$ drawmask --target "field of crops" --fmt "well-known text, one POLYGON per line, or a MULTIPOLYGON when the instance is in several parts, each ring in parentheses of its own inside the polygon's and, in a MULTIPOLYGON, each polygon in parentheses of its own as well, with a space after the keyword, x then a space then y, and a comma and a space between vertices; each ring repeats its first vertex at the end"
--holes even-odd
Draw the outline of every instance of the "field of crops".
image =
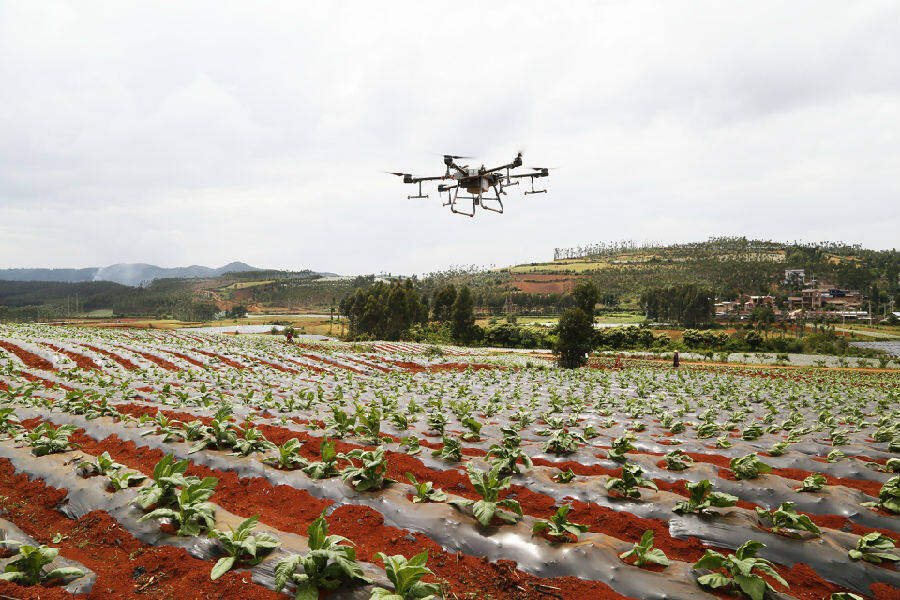
POLYGON ((900 374, 893 372, 683 365, 678 371, 659 361, 599 360, 586 370, 560 371, 545 357, 463 351, 443 353, 419 344, 285 344, 281 337, 142 330, 0 325, 0 569, 0 598, 176 599, 370 598, 383 600, 450 599, 688 599, 722 597, 899 599, 900 482, 900 374))

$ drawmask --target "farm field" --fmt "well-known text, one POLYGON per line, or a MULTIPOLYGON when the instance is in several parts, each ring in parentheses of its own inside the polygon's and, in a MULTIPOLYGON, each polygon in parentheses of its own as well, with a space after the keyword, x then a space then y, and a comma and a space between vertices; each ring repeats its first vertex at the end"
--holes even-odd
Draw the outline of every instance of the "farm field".
MULTIPOLYGON (((900 575, 894 567, 900 541, 900 372, 772 368, 697 364, 674 370, 665 362, 600 356, 587 369, 558 370, 547 355, 447 349, 442 353, 419 343, 285 343, 281 337, 198 333, 185 330, 115 329, 51 326, 0 326, 0 538, 58 550, 50 568, 68 569, 31 588, 0 580, 0 597, 19 598, 251 598, 343 598, 554 599, 692 599, 738 597, 729 593, 742 584, 751 597, 790 598, 871 598, 881 600, 900 598, 900 575), (723 565, 749 565, 756 549, 758 570, 732 574, 723 565), (415 572, 426 584, 403 591, 403 576, 415 572)), ((5 566, 19 557, 14 544, 0 559, 5 566)))

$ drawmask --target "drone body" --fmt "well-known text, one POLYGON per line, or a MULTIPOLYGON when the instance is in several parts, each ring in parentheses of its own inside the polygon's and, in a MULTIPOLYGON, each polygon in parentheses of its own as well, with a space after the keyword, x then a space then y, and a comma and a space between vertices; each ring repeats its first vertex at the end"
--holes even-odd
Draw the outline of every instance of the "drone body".
POLYGON ((530 178, 532 186, 524 194, 546 193, 546 189, 538 190, 534 189, 534 179, 549 176, 549 169, 532 167, 530 173, 512 174, 511 170, 522 167, 522 154, 520 151, 512 162, 489 169, 483 166, 479 168, 470 168, 466 165, 457 165, 456 160, 470 157, 447 155, 443 157, 446 170, 443 176, 415 177, 407 173, 393 172, 392 174, 403 177, 403 183, 418 184, 418 195, 410 195, 408 199, 430 197, 422 194, 422 181, 441 181, 452 180, 452 184, 438 184, 438 193, 447 192, 447 201, 442 204, 449 207, 453 213, 473 217, 478 206, 486 210, 503 213, 503 206, 501 195, 506 195, 504 188, 519 185, 519 179, 530 178), (458 210, 457 202, 471 200, 471 211, 458 210), (459 196, 460 189, 470 195, 459 196), (493 196, 487 195, 491 190, 495 192, 493 196))

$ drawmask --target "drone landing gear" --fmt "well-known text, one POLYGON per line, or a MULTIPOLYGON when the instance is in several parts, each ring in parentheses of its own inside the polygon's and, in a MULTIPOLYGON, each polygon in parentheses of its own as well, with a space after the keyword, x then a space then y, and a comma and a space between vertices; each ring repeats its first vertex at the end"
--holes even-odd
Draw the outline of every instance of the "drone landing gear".
POLYGON ((545 189, 539 190, 535 190, 534 187, 534 177, 531 177, 531 191, 527 190, 523 193, 526 195, 530 194, 545 193, 548 191, 545 189))
MULTIPOLYGON (((480 201, 480 196, 458 196, 459 188, 458 186, 453 189, 455 190, 452 199, 448 203, 453 213, 467 216, 474 217, 475 211, 476 203, 480 201), (471 212, 461 211, 456 209, 457 200, 465 200, 470 198, 472 201, 472 207, 471 212)), ((448 192, 448 199, 449 197, 449 190, 448 192)))
POLYGON ((422 190, 422 182, 420 181, 418 182, 419 190, 418 195, 416 195, 408 196, 408 199, 426 198, 430 197, 427 195, 423 195, 422 190))
POLYGON ((491 187, 493 187, 496 197, 494 198, 488 198, 484 199, 480 194, 479 197, 479 203, 483 209, 503 214, 503 205, 502 201, 500 197, 500 193, 496 185, 491 187), (500 209, 489 206, 485 203, 487 201, 494 202, 495 200, 498 204, 500 209))

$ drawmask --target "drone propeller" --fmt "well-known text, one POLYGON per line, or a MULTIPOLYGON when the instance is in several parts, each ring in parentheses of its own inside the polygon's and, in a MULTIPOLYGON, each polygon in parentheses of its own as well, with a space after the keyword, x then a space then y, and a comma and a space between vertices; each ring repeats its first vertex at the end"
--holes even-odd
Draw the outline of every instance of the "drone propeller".
POLYGON ((470 156, 447 155, 444 155, 444 158, 455 159, 453 160, 460 159, 471 159, 475 157, 470 156))
POLYGON ((402 177, 409 174, 398 172, 389 172, 383 171, 383 173, 388 174, 390 174, 402 177))

